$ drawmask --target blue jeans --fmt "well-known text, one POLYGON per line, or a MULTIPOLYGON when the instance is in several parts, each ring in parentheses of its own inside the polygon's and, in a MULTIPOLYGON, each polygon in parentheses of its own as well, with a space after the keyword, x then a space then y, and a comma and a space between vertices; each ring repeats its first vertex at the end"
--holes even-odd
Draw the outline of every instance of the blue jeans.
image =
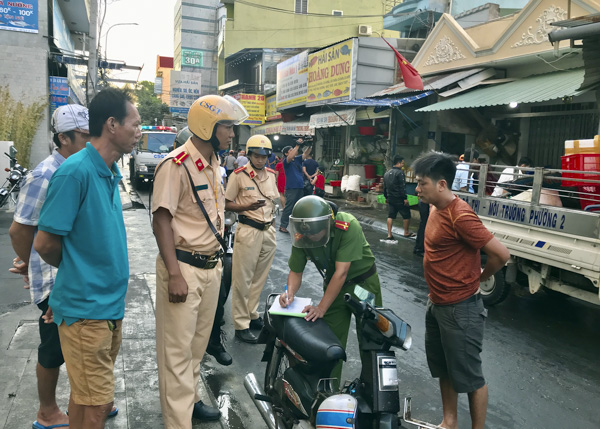
POLYGON ((283 211, 280 223, 280 227, 287 228, 289 223, 289 217, 295 204, 298 200, 304 196, 303 188, 298 188, 296 189, 286 189, 284 194, 286 200, 285 207, 283 211))

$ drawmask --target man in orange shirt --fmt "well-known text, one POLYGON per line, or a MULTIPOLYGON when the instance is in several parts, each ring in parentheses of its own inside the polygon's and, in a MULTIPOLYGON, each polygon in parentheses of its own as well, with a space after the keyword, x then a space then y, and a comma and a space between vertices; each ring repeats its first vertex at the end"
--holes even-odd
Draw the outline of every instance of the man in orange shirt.
POLYGON ((443 410, 443 420, 440 426, 450 429, 457 429, 457 407, 458 393, 467 393, 473 429, 484 429, 488 398, 488 389, 482 372, 481 357, 485 319, 488 315, 482 301, 479 286, 480 282, 488 279, 504 266, 510 256, 507 248, 486 229, 468 204, 453 193, 451 188, 456 172, 456 168, 450 156, 439 152, 429 152, 419 157, 412 165, 418 184, 416 190, 422 202, 432 205, 425 232, 424 272, 429 289, 429 299, 427 304, 425 344, 428 363, 432 376, 439 379, 443 410), (480 250, 487 254, 485 268, 481 268, 480 250))

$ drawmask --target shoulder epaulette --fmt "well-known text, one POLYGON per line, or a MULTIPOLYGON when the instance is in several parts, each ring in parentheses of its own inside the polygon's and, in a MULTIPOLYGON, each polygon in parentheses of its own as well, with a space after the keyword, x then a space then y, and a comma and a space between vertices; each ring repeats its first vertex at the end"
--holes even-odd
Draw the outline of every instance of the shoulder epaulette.
POLYGON ((239 174, 241 172, 245 170, 247 165, 245 165, 243 166, 238 168, 234 170, 234 173, 239 174))
POLYGON ((190 156, 189 155, 186 151, 184 151, 174 157, 173 160, 177 165, 181 165, 185 159, 186 159, 190 156))
POLYGON ((266 168, 267 171, 272 173, 275 174, 276 174, 276 171, 270 168, 266 168))
POLYGON ((349 227, 349 223, 347 222, 336 220, 335 221, 335 227, 344 231, 347 231, 349 227))

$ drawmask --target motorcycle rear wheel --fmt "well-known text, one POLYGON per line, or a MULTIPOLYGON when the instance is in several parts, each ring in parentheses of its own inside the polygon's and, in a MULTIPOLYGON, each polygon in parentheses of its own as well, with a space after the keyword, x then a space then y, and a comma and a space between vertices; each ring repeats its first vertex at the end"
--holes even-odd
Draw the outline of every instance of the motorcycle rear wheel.
POLYGON ((270 394, 274 386, 275 380, 283 375, 283 374, 289 367, 289 361, 286 355, 282 346, 275 345, 274 349, 265 371, 264 383, 263 387, 266 394, 270 394))

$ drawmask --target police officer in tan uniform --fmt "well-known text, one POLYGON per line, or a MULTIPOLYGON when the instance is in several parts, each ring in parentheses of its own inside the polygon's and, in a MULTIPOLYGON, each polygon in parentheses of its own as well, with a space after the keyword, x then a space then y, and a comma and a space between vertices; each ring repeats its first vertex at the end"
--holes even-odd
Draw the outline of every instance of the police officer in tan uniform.
POLYGON ((211 227, 223 234, 225 201, 220 172, 220 163, 215 151, 229 147, 234 134, 233 126, 242 122, 249 114, 234 98, 209 95, 200 98, 191 106, 188 115, 188 125, 192 135, 183 146, 178 148, 159 164, 155 173, 152 207, 154 232, 160 252, 156 261, 156 340, 160 398, 164 424, 166 429, 192 429, 192 417, 202 420, 217 420, 220 416, 219 410, 203 404, 196 389, 200 375, 200 364, 207 346, 215 314, 220 286, 222 247, 211 227), (198 198, 206 212, 206 217, 197 202, 198 198))
POLYGON ((265 135, 255 135, 248 140, 246 150, 250 162, 235 170, 230 177, 225 195, 226 201, 226 209, 239 213, 239 222, 234 241, 232 267, 232 284, 233 288, 232 303, 235 337, 246 343, 256 343, 257 339, 250 329, 262 329, 263 322, 257 311, 260 294, 264 286, 274 257, 276 246, 276 235, 273 216, 275 205, 274 201, 278 194, 274 170, 265 167, 269 156, 273 152, 270 140, 265 135))

